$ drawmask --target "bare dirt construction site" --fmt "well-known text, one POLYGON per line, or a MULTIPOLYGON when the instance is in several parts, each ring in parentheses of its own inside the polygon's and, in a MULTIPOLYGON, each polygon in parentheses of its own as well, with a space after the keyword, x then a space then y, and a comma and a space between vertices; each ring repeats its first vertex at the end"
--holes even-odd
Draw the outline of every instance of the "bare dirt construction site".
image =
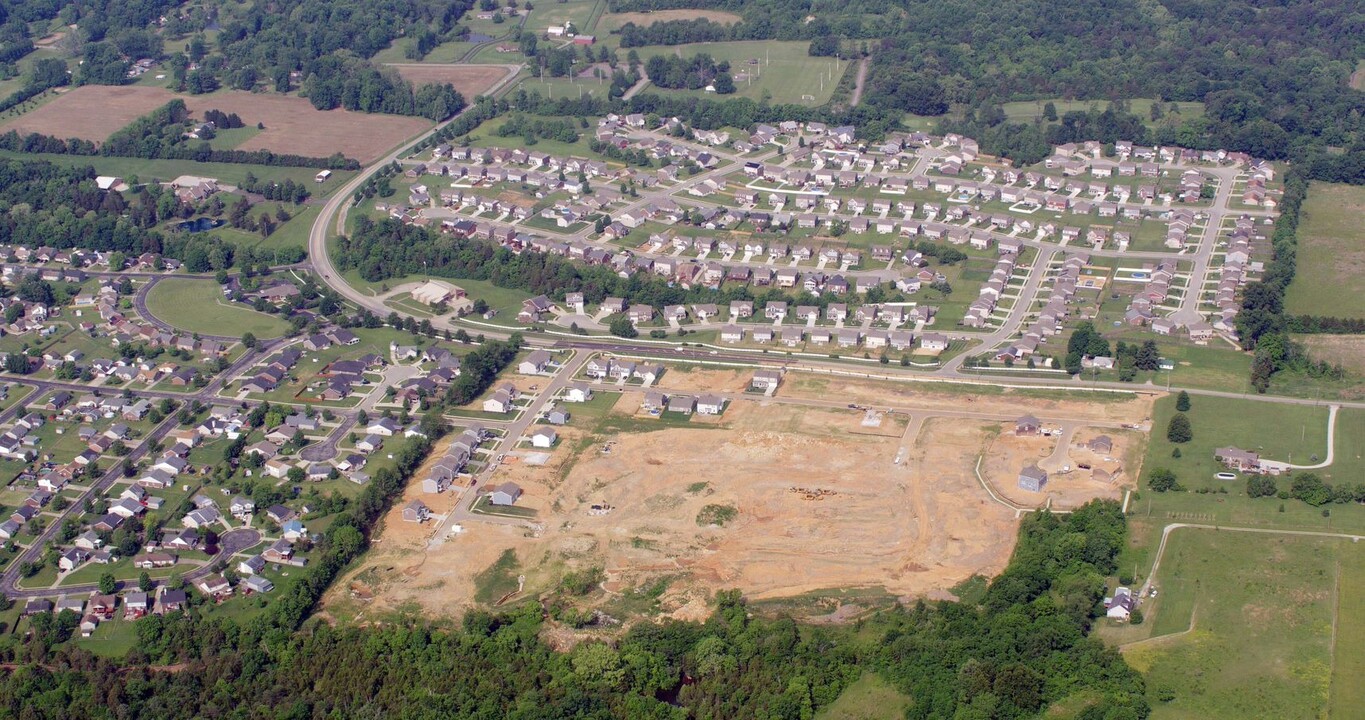
POLYGON ((97 142, 101 142, 139 117, 170 101, 176 95, 164 89, 151 87, 86 85, 65 92, 59 97, 0 126, 0 132, 39 133, 64 139, 75 138, 97 142))
MULTIPOLYGON (((458 535, 429 544, 433 525, 418 526, 390 517, 375 549, 329 595, 324 605, 336 618, 377 618, 398 610, 448 616, 501 599, 523 576, 525 587, 512 603, 555 590, 567 571, 600 566, 607 577, 594 601, 608 611, 701 618, 717 589, 738 588, 755 601, 812 597, 837 588, 875 589, 890 597, 941 596, 975 574, 993 575, 1004 567, 1015 544, 1017 511, 991 496, 974 474, 978 456, 1000 452, 1012 474, 1027 457, 1051 454, 1053 446, 1002 441, 1002 418, 1025 413, 1075 418, 1078 443, 1095 435, 1084 420, 1142 422, 1150 408, 1150 398, 1099 403, 992 395, 976 397, 973 411, 1001 413, 994 421, 938 414, 967 405, 962 396, 923 394, 895 400, 924 409, 923 413, 880 414, 871 423, 866 412, 771 399, 732 393, 742 374, 723 370, 666 373, 661 384, 672 390, 724 392, 734 398, 721 418, 659 419, 636 414, 641 392, 626 391, 599 422, 566 427, 548 462, 536 466, 519 458, 499 470, 492 482, 515 481, 526 491, 517 507, 536 510, 535 527, 470 521, 458 535), (630 604, 647 587, 663 587, 652 606, 630 604)), ((1117 494, 1118 485, 1068 487, 1058 480, 1068 502, 1117 494)), ((1141 452, 1141 436, 1109 432, 1115 441, 1114 456, 1141 452)), ((421 496, 411 489, 398 505, 420 496, 439 514, 454 503, 451 497, 421 496)), ((887 400, 884 388, 843 388, 887 400)), ((803 612, 828 614, 830 607, 811 605, 803 612)))
POLYGON ((387 66, 395 69, 403 78, 417 87, 427 84, 451 84, 469 103, 477 96, 487 91, 509 72, 507 66, 497 65, 441 64, 394 63, 387 66))

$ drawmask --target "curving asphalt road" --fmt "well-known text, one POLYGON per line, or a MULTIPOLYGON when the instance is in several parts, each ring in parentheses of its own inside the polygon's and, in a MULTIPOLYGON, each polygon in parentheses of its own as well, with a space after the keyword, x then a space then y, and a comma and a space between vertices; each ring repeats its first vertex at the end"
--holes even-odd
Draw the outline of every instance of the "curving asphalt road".
POLYGON ((304 460, 311 462, 320 462, 328 460, 337 455, 337 447, 341 439, 355 423, 355 416, 347 415, 342 418, 340 423, 323 440, 304 447, 300 452, 300 457, 304 460))

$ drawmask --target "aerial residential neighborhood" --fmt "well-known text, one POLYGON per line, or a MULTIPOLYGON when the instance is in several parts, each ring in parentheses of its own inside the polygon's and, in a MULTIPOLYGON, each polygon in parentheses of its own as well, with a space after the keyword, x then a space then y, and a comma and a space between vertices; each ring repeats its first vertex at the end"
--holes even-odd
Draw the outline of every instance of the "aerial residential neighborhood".
POLYGON ((1200 6, 1184 3, 840 4, 599 0, 362 3, 351 0, 59 2, 0 5, 0 699, 1 717, 1212 718, 1354 716, 1365 533, 1365 287, 1361 286, 1365 75, 1354 7, 1336 0, 1200 6))

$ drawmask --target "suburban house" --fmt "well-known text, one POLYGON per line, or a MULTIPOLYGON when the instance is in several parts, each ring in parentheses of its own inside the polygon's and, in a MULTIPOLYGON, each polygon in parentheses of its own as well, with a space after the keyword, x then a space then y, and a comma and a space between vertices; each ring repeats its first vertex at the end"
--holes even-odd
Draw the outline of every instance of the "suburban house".
POLYGON ((414 500, 405 507, 402 512, 402 518, 404 521, 421 523, 430 518, 430 509, 420 500, 414 500))
POLYGON ((751 388, 766 391, 776 388, 780 382, 781 378, 781 371, 765 369, 756 371, 751 381, 751 388))
POLYGON ((488 494, 489 502, 493 505, 507 506, 515 504, 522 494, 522 490, 517 484, 510 482, 506 482, 497 486, 488 494))
POLYGON ((1223 447, 1215 449, 1214 458, 1229 468, 1235 470, 1247 472, 1261 472, 1260 459, 1258 453, 1233 447, 1223 447))
POLYGON ((1022 489, 1033 492, 1041 492, 1047 483, 1048 477, 1048 473, 1035 465, 1031 465, 1021 470, 1018 477, 1018 486, 1022 489))

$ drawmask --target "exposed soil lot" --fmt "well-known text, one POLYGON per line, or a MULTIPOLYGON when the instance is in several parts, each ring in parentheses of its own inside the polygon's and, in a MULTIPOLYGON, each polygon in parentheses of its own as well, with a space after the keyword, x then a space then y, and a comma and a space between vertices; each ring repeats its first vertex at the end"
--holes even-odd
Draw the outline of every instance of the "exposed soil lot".
POLYGON ((438 64, 405 64, 396 63, 388 65, 396 70, 400 75, 416 87, 427 84, 440 84, 449 83, 469 101, 488 90, 508 72, 506 68, 496 65, 438 64))
POLYGON ((0 126, 0 132, 41 133, 65 139, 76 138, 97 142, 101 142, 137 118, 170 101, 175 95, 166 89, 143 86, 111 86, 87 85, 63 92, 62 96, 0 126))
POLYGON ((141 86, 82 86, 0 127, 0 131, 38 132, 62 138, 75 137, 100 142, 134 120, 177 97, 182 97, 193 114, 200 117, 205 110, 214 109, 237 114, 248 124, 264 123, 266 128, 237 147, 242 150, 268 149, 274 152, 326 157, 338 152, 365 163, 433 124, 421 118, 359 113, 342 110, 318 111, 304 98, 231 91, 202 96, 179 96, 165 89, 141 86))
MULTIPOLYGON (((895 597, 939 596, 974 574, 994 574, 1004 567, 1015 543, 1016 512, 991 498, 973 473, 977 458, 1000 442, 997 422, 932 417, 909 426, 904 415, 883 415, 880 427, 865 426, 863 412, 736 399, 719 418, 637 415, 641 393, 634 389, 622 395, 599 421, 560 429, 561 440, 546 464, 534 465, 512 454, 493 482, 516 481, 525 491, 517 506, 536 511, 536 529, 470 521, 456 537, 430 542, 433 526, 401 523, 395 509, 371 553, 326 599, 327 610, 338 618, 376 619, 412 611, 447 617, 474 606, 476 596, 490 597, 490 570, 502 567, 502 586, 515 589, 517 575, 525 576, 525 589, 512 603, 555 589, 566 571, 595 566, 606 569, 605 605, 664 578, 669 580, 655 611, 676 617, 702 617, 715 590, 738 587, 753 599, 791 598, 834 588, 878 588, 895 597), (720 526, 697 524, 706 506, 734 507, 734 518, 720 526), (608 514, 590 514, 592 505, 611 506, 608 514), (919 427, 914 441, 905 438, 907 427, 919 427), (504 553, 510 549, 517 560, 508 568, 504 553)), ((1149 400, 1092 404, 1000 397, 978 399, 1014 413, 1085 413, 1140 422, 1149 409, 1149 400)), ((733 393, 748 373, 696 370, 665 374, 663 386, 733 393)), ((421 496, 414 487, 396 506, 420 496, 438 514, 454 506, 454 496, 421 496)), ((1119 491, 1107 486, 1064 488, 1067 503, 1119 491)), ((914 396, 916 404, 961 407, 962 396, 914 396)), ((876 387, 853 389, 883 398, 887 395, 876 387)), ((1041 444, 1031 452, 1052 452, 1041 444)), ((1077 431, 1077 442, 1091 436, 1077 431)))

